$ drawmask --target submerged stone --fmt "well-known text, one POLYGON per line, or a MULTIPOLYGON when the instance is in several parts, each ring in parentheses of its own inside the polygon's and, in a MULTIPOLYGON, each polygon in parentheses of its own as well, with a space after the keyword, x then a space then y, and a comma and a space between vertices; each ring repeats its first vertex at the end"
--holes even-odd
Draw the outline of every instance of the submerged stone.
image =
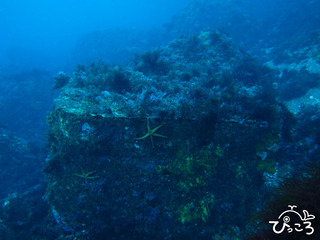
POLYGON ((239 236, 239 232, 229 229, 243 229, 248 218, 259 206, 266 187, 261 165, 274 170, 279 164, 271 147, 279 141, 285 112, 284 106, 278 103, 272 85, 273 73, 258 64, 255 60, 235 46, 230 39, 215 29, 192 37, 182 38, 145 55, 126 65, 114 68, 100 63, 76 70, 55 101, 52 112, 48 115, 49 131, 48 135, 50 152, 45 168, 48 178, 47 198, 53 210, 63 221, 60 228, 73 229, 64 235, 93 239, 182 239, 187 236, 193 239, 206 239, 222 232, 230 232, 230 238, 239 236), (267 157, 262 159, 256 155, 264 151, 267 157))

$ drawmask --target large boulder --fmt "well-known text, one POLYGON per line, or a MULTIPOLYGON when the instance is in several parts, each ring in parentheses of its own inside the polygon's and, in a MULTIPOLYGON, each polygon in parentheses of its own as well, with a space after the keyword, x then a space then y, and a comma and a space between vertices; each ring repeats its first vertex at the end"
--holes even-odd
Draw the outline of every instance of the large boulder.
POLYGON ((290 113, 277 101, 274 93, 272 72, 258 64, 247 54, 236 47, 229 38, 214 30, 190 37, 178 39, 168 45, 143 54, 127 65, 119 66, 109 66, 99 62, 86 67, 79 66, 70 78, 62 72, 55 78, 61 91, 48 117, 49 129, 48 136, 50 152, 48 156, 45 169, 48 180, 47 196, 52 215, 64 236, 72 236, 81 239, 210 239, 223 233, 229 240, 238 237, 252 213, 260 206, 267 188, 271 185, 285 164, 275 158, 281 136, 290 135, 290 126, 282 127, 290 113))

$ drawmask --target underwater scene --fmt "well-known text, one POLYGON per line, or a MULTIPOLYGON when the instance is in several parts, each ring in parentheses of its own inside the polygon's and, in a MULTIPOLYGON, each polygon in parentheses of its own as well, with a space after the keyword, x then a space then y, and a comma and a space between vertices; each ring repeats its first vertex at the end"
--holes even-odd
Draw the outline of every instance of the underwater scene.
POLYGON ((119 0, 15 1, 3 0, 0 4, 0 137, 0 240, 283 240, 320 240, 320 0, 119 0))

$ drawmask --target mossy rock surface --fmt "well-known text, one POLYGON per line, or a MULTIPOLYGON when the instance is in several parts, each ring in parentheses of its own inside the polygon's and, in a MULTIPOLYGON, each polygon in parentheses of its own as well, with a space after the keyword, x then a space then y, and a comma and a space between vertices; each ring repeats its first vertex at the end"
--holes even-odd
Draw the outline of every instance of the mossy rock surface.
POLYGON ((152 64, 162 63, 146 71, 143 58, 134 63, 114 68, 101 63, 76 70, 70 80, 62 89, 48 118, 49 128, 49 153, 45 170, 48 177, 47 197, 58 226, 66 230, 64 234, 85 239, 168 239, 177 239, 189 234, 194 239, 205 239, 237 227, 241 228, 259 203, 259 196, 265 186, 256 150, 271 152, 270 147, 279 141, 283 108, 278 102, 270 86, 272 73, 263 68, 247 55, 234 46, 228 38, 217 31, 210 31, 188 38, 182 38, 156 50, 152 64), (108 83, 116 71, 123 71, 127 88, 115 87, 116 82, 108 83), (263 102, 263 109, 268 109, 269 116, 261 117, 259 108, 263 102))

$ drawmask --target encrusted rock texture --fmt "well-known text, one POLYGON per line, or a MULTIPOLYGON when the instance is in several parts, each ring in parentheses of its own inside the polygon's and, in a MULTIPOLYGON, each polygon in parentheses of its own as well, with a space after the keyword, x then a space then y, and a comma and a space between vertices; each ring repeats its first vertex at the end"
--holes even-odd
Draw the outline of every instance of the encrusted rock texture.
POLYGON ((222 233, 230 239, 237 239, 251 216, 261 204, 269 186, 277 183, 274 176, 284 169, 288 174, 290 167, 275 157, 279 142, 290 133, 289 127, 282 127, 290 115, 284 105, 278 102, 273 83, 274 73, 234 45, 230 39, 216 30, 211 30, 190 37, 182 38, 136 57, 133 61, 118 67, 99 62, 86 66, 79 65, 71 77, 61 72, 56 78, 56 85, 61 91, 48 118, 49 128, 48 137, 49 153, 45 167, 48 183, 46 196, 50 205, 52 216, 64 236, 72 236, 78 239, 212 239, 222 233))

